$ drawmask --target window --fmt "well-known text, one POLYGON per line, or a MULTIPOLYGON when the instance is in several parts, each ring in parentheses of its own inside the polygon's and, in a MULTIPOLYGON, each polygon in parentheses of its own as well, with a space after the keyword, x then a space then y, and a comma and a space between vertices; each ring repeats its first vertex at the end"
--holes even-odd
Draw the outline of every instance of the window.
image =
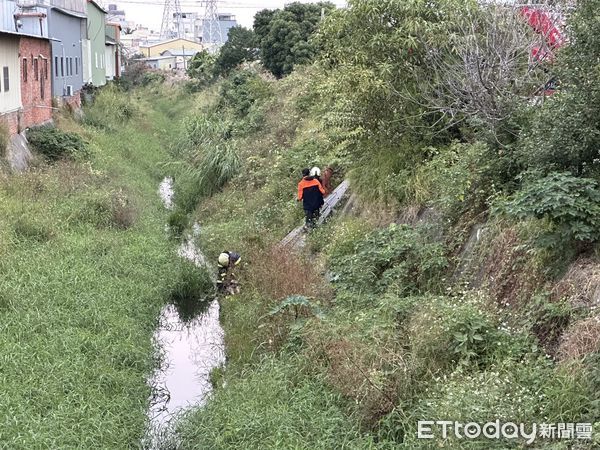
POLYGON ((73 57, 69 58, 70 70, 71 77, 73 74, 73 58, 71 58, 73 57))
POLYGON ((28 78, 27 65, 27 60, 28 59, 24 58, 22 60, 22 71, 23 81, 26 82, 27 82, 28 78))
POLYGON ((41 68, 42 73, 39 79, 40 87, 40 96, 41 100, 45 100, 45 81, 47 78, 47 59, 46 59, 42 57, 42 60, 43 64, 41 68))
POLYGON ((61 76, 62 77, 64 77, 65 72, 64 69, 64 57, 61 57, 60 60, 61 72, 60 70, 61 76))
POLYGON ((10 91, 9 90, 9 67, 5 66, 3 68, 3 79, 4 83, 3 88, 4 92, 10 91))
POLYGON ((36 58, 33 60, 34 72, 34 76, 36 81, 40 80, 39 79, 39 65, 38 58, 36 58))
POLYGON ((55 67, 55 77, 58 77, 59 75, 59 69, 58 71, 59 66, 58 61, 58 57, 55 57, 54 63, 55 67))
POLYGON ((75 74, 78 75, 78 71, 79 61, 78 57, 75 57, 75 74))

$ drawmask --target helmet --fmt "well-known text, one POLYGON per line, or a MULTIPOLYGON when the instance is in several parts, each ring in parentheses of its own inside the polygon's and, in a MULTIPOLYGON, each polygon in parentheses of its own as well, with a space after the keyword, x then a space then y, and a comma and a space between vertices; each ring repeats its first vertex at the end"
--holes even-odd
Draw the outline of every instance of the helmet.
POLYGON ((319 177, 321 174, 319 167, 314 166, 310 171, 310 176, 315 176, 319 177))
POLYGON ((218 260, 219 265, 224 267, 229 265, 229 254, 226 252, 224 252, 219 255, 218 260))

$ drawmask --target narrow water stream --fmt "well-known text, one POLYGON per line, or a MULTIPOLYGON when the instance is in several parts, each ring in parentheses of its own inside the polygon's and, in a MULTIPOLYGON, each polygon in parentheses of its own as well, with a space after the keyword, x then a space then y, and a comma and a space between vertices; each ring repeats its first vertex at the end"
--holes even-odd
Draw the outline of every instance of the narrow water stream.
MULTIPOLYGON (((149 413, 149 448, 156 449, 162 440, 169 435, 173 424, 180 413, 188 408, 202 405, 213 388, 209 379, 210 370, 225 363, 223 330, 219 321, 219 304, 217 300, 199 305, 167 305, 162 309, 157 330, 154 335, 154 341, 161 356, 161 365, 157 368, 148 382, 153 391, 149 413)), ((191 235, 186 237, 177 252, 180 256, 190 260, 200 267, 205 266, 206 262, 202 252, 194 245, 194 239, 200 231, 199 225, 195 224, 191 235)), ((173 209, 173 178, 167 177, 160 183, 159 192, 166 208, 173 209)))

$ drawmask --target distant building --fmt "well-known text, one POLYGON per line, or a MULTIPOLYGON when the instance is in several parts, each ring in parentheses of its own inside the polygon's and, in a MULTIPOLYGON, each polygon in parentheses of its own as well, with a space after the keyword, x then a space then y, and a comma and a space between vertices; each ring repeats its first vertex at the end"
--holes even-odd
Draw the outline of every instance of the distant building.
POLYGON ((197 12, 183 12, 181 14, 173 13, 173 23, 174 29, 170 31, 172 38, 179 37, 197 42, 201 42, 201 31, 199 25, 199 17, 197 12))
POLYGON ((95 86, 101 86, 106 84, 106 12, 95 0, 87 0, 87 18, 86 35, 83 41, 84 52, 83 59, 84 83, 89 83, 95 86))
POLYGON ((162 53, 169 50, 175 50, 184 52, 189 51, 194 51, 194 54, 203 50, 204 48, 202 44, 185 39, 178 38, 180 39, 172 39, 145 46, 140 46, 140 52, 147 58, 161 56, 162 53))
POLYGON ((106 72, 106 80, 112 80, 120 76, 122 60, 121 62, 121 52, 120 36, 121 32, 121 25, 117 23, 107 23, 105 30, 105 39, 106 43, 105 50, 106 72))
POLYGON ((227 41, 228 32, 230 28, 237 26, 237 21, 234 15, 227 13, 219 14, 218 20, 221 37, 221 42, 211 42, 208 30, 208 26, 205 26, 205 20, 201 19, 199 22, 199 30, 201 30, 201 41, 206 44, 221 44, 227 41))
POLYGON ((175 68, 178 69, 183 69, 183 70, 187 69, 188 61, 199 52, 197 50, 177 49, 170 49, 161 53, 161 56, 166 56, 175 57, 175 68))
POLYGON ((176 57, 167 55, 165 56, 155 56, 144 58, 137 59, 136 61, 140 61, 145 63, 149 68, 161 70, 174 70, 176 67, 176 57))

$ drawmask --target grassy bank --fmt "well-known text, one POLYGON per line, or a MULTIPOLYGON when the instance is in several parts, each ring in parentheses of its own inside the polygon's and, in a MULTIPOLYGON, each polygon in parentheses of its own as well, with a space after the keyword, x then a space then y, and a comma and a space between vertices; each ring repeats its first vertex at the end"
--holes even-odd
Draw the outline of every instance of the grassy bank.
MULTIPOLYGON (((317 94, 325 76, 313 66, 276 82, 252 71, 237 73, 198 94, 197 107, 185 120, 185 138, 178 147, 184 170, 176 197, 178 208, 203 224, 199 244, 213 261, 223 248, 242 252, 244 263, 239 272, 243 293, 222 300, 222 323, 226 332, 228 367, 214 374, 216 392, 205 408, 192 410, 179 425, 182 449, 291 448, 426 448, 416 437, 417 420, 435 420, 543 422, 598 422, 597 330, 591 285, 584 289, 575 281, 583 272, 576 268, 565 274, 565 267, 583 265, 590 274, 599 263, 592 244, 581 259, 582 250, 565 238, 562 259, 536 239, 547 231, 548 223, 531 219, 517 221, 490 208, 504 201, 488 178, 499 175, 487 147, 480 142, 452 142, 415 151, 402 142, 378 147, 352 130, 344 132, 325 119, 327 101, 317 94), (351 213, 334 219, 309 237, 306 250, 292 255, 275 244, 302 220, 302 213, 293 196, 301 167, 334 165, 337 182, 348 176, 357 199, 351 213), (207 168, 221 170, 229 176, 214 181, 210 193, 194 191, 195 182, 206 182, 207 168)), ((435 442, 450 448, 517 448, 523 442, 479 440, 435 442)), ((539 442, 540 447, 553 448, 554 442, 539 442)), ((596 445, 579 441, 581 449, 596 445)))
POLYGON ((154 364, 151 338, 160 309, 168 297, 179 267, 173 244, 165 238, 164 227, 167 215, 156 192, 158 184, 165 173, 164 164, 170 160, 166 147, 177 131, 178 117, 187 100, 175 92, 166 90, 159 95, 150 89, 132 94, 117 92, 107 88, 87 111, 90 124, 81 125, 65 115, 59 119, 59 128, 77 133, 88 143, 89 155, 81 160, 44 161, 39 155, 31 170, 22 174, 0 174, 0 342, 2 362, 0 366, 2 416, 0 420, 0 448, 136 448, 144 432, 145 414, 150 391, 145 381, 154 364), (130 109, 123 115, 123 106, 130 109))

